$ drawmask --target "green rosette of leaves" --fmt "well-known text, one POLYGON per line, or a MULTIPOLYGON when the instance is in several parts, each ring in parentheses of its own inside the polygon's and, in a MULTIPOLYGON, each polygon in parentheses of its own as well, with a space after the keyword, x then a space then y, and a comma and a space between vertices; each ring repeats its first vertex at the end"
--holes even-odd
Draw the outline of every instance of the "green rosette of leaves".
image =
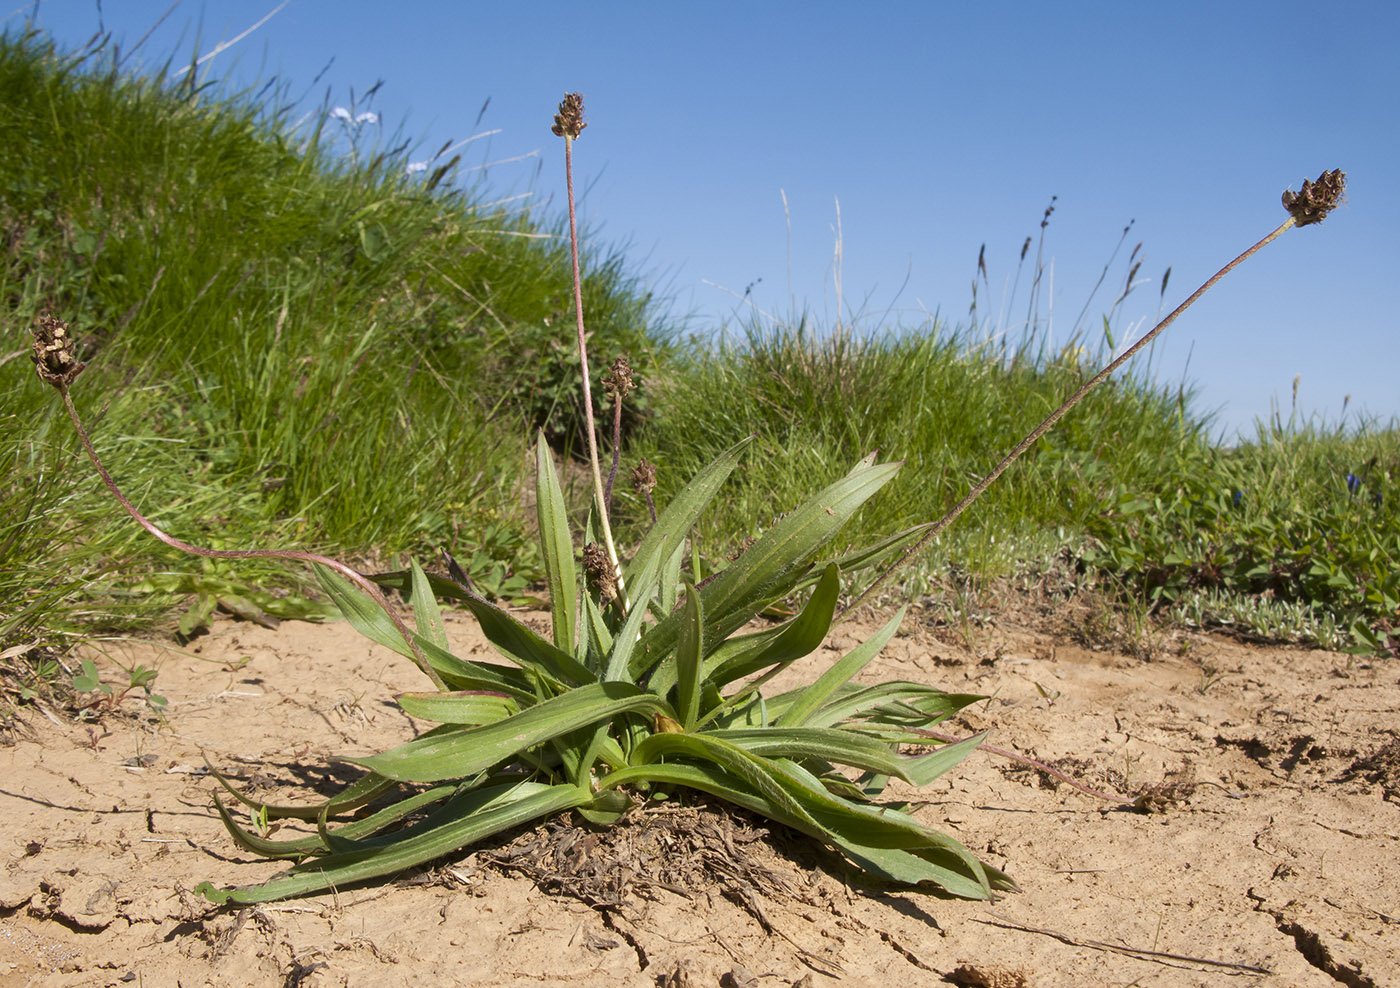
POLYGON ((859 685, 853 680, 897 631, 903 612, 799 688, 767 696, 763 688, 775 674, 816 653, 833 625, 842 570, 865 569, 912 545, 922 527, 835 557, 824 553, 843 524, 899 470, 869 458, 768 529, 742 555, 698 586, 682 577, 687 536, 746 450, 742 441, 709 465, 670 501, 608 587, 579 566, 553 457, 542 439, 537 446, 537 511, 551 606, 552 635, 548 640, 454 579, 427 575, 420 566, 383 581, 408 593, 417 627, 405 635, 374 600, 329 567, 317 570, 324 588, 352 624, 372 641, 412 658, 422 653, 445 686, 438 692, 401 694, 397 701, 408 714, 440 725, 409 742, 357 762, 367 773, 337 797, 310 807, 268 805, 228 789, 261 826, 244 827, 222 800, 217 807, 238 845, 253 853, 295 861, 289 870, 261 884, 231 889, 198 888, 212 902, 259 903, 379 879, 453 853, 501 831, 572 810, 598 827, 616 822, 636 801, 684 789, 708 794, 801 832, 839 851, 857 868, 878 880, 964 898, 985 899, 1015 886, 1005 874, 981 862, 956 840, 921 823, 900 806, 875 802, 891 777, 924 787, 975 750, 982 736, 944 745, 924 732, 980 697, 945 693, 914 681, 859 685), (454 600, 472 612, 506 663, 465 660, 449 651, 438 598, 454 600), (316 821, 315 835, 279 841, 258 835, 278 816, 316 821), (772 603, 793 599, 803 601, 790 620, 756 631, 745 629, 772 603), (926 754, 902 755, 900 745, 919 745, 926 754))

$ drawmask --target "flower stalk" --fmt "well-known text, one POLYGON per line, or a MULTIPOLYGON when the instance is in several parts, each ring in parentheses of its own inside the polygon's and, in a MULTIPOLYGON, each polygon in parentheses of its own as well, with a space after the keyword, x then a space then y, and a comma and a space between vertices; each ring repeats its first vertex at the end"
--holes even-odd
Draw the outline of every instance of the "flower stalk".
POLYGON ((1123 364, 1150 343, 1203 295, 1226 275, 1293 226, 1304 226, 1321 222, 1344 197, 1345 173, 1336 169, 1322 173, 1316 182, 1304 179, 1300 192, 1284 191, 1281 202, 1290 215, 1283 223, 1220 269, 1153 328, 1086 382, 1049 415, 1014 448, 951 509, 928 529, 920 539, 880 573, 867 589, 841 611, 843 616, 868 601, 893 573, 917 556, 929 543, 944 531, 1000 477, 1002 473, 1058 422, 1072 408, 1123 364))
POLYGON ((583 310, 575 196, 572 163, 572 145, 587 125, 583 118, 584 106, 582 93, 569 93, 561 102, 554 118, 553 133, 565 140, 565 168, 575 315, 580 359, 587 442, 598 516, 607 557, 616 575, 618 601, 624 612, 629 608, 622 579, 619 559, 610 525, 608 495, 603 482, 598 452, 597 435, 591 388, 585 325, 583 310))
POLYGON ((281 559, 322 565, 339 573, 372 598, 384 611, 412 651, 415 663, 439 690, 446 690, 446 686, 378 585, 355 569, 335 559, 316 553, 300 550, 265 549, 253 550, 220 550, 197 546, 171 536, 144 516, 125 495, 106 469, 89 437, 70 394, 70 386, 86 365, 76 360, 74 342, 67 325, 52 316, 46 315, 40 317, 32 332, 34 337, 31 352, 38 376, 57 390, 88 457, 105 485, 130 516, 150 534, 162 542, 185 553, 201 557, 223 559, 281 559))

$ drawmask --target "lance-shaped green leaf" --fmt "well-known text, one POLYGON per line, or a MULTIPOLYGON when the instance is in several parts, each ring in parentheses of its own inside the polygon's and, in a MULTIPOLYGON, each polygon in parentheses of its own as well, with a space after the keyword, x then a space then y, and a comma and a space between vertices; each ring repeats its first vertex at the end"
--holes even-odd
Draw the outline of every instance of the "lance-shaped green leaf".
POLYGON ((697 473, 689 483, 666 505, 634 554, 627 568, 628 584, 642 586, 648 583, 684 542, 685 538, 735 467, 744 451, 753 441, 753 437, 747 437, 734 445, 697 473))
POLYGON ((680 723, 687 732, 693 730, 698 718, 700 705, 703 640, 702 611, 699 596, 693 584, 687 582, 684 609, 685 618, 681 627, 676 649, 677 685, 677 709, 680 723))
POLYGON ((533 675, 517 667, 461 659, 415 634, 414 639, 447 686, 454 690, 480 690, 505 693, 523 704, 534 703, 536 698, 533 675))
POLYGON ((596 679, 595 674, 582 665, 569 653, 551 643, 494 605, 479 597, 472 596, 463 601, 472 612, 485 636, 503 655, 520 665, 538 673, 554 686, 589 683, 596 679))
POLYGON ((715 650, 706 661, 706 677, 721 687, 771 666, 786 666, 815 652, 821 645, 830 630, 840 590, 839 570, 834 564, 827 566, 801 611, 782 626, 780 632, 770 640, 753 642, 753 646, 730 649, 723 646, 715 650))
MULTIPOLYGON (((706 792, 788 826, 839 849, 856 864, 877 878, 912 886, 934 886, 961 898, 980 900, 989 899, 992 889, 1015 889, 1015 885, 1004 873, 980 863, 956 840, 923 827, 906 815, 883 808, 865 810, 824 792, 817 780, 793 766, 787 781, 795 793, 794 802, 805 799, 821 805, 793 805, 785 798, 774 799, 756 789, 749 781, 714 764, 664 763, 637 764, 610 774, 598 783, 603 788, 640 783, 683 786, 706 792)), ((770 784, 776 780, 765 774, 770 784)))
MULTIPOLYGON (((554 689, 570 683, 588 683, 596 677, 569 654, 558 648, 483 598, 457 587, 453 596, 471 610, 483 633, 501 653, 518 665, 538 674, 554 689)), ((323 566, 317 566, 316 571, 322 586, 356 630, 371 640, 410 658, 414 658, 412 650, 381 608, 339 574, 323 566)), ((424 648, 431 665, 437 670, 445 654, 450 662, 462 662, 435 645, 437 658, 429 648, 424 648)), ((422 647, 427 638, 418 634, 414 640, 422 647)), ((429 578, 430 586, 439 586, 429 578)))
POLYGON ((413 610, 418 635, 445 650, 448 650, 448 641, 440 610, 433 591, 426 575, 415 559, 410 559, 410 566, 412 585, 410 604, 413 610))
POLYGON ((537 435, 536 454, 537 466, 536 489, 536 505, 541 551, 549 594, 554 644, 564 651, 572 652, 575 641, 575 623, 578 610, 578 580, 564 499, 551 453, 541 430, 537 435))
POLYGON ((709 731, 705 735, 730 742, 753 754, 767 758, 782 758, 796 760, 815 760, 893 775, 906 781, 912 781, 907 773, 912 761, 896 754, 889 744, 868 736, 835 728, 740 728, 709 731))
POLYGON ((429 830, 416 831, 398 842, 342 854, 333 854, 308 861, 260 885, 224 890, 205 881, 194 890, 216 905, 231 902, 250 904, 303 895, 331 888, 341 889, 358 882, 385 876, 438 858, 498 832, 586 804, 594 798, 591 793, 571 785, 548 786, 535 783, 522 783, 512 786, 478 791, 455 807, 455 819, 429 830))
MULTIPOLYGON (((756 609, 764 603, 785 596, 799 580, 810 557, 836 533, 852 514, 898 472, 899 462, 874 466, 863 464, 779 521, 701 590, 707 620, 706 638, 720 642, 753 617, 756 609)), ((679 629, 679 615, 673 614, 656 625, 647 635, 649 649, 633 657, 631 664, 634 681, 670 652, 679 629)))
POLYGON ((649 737, 638 746, 633 754, 633 762, 642 764, 677 756, 712 762, 739 779, 750 789, 775 805, 786 818, 803 821, 814 828, 816 823, 786 789, 772 778, 774 764, 749 753, 737 745, 709 734, 658 733, 649 737))
POLYGON ((633 607, 616 636, 604 674, 604 679, 636 681, 636 676, 630 674, 635 647, 639 639, 643 623, 649 613, 649 602, 657 593, 663 570, 680 547, 702 511, 714 497, 720 486, 732 471, 745 447, 751 442, 751 438, 736 444, 697 474, 692 480, 663 510, 643 540, 626 571, 626 588, 633 607))
POLYGON ((674 710, 661 699, 626 683, 591 683, 549 699, 494 724, 452 730, 411 741, 374 756, 348 760, 399 781, 430 782, 473 775, 551 739, 628 712, 662 713, 674 719, 674 710))
POLYGON ((520 703, 504 693, 476 691, 458 691, 453 692, 418 692, 398 694, 395 699, 402 709, 412 717, 444 724, 477 725, 494 723, 520 711, 520 703))
POLYGON ((800 692, 791 705, 774 721, 778 726, 802 727, 840 688, 844 686, 869 663, 898 631, 905 613, 905 608, 901 608, 889 622, 871 637, 857 646, 835 663, 817 679, 800 692))
MULTIPOLYGON (((928 685, 904 681, 893 681, 870 686, 846 683, 816 711, 805 719, 806 726, 826 727, 849 720, 859 719, 864 727, 874 724, 888 725, 893 728, 930 727, 967 706, 987 698, 979 695, 946 693, 928 685)), ((799 688, 771 698, 767 702, 769 713, 775 720, 782 717, 806 688, 799 688)))
MULTIPOLYGON (((361 591, 339 573, 328 567, 318 564, 314 568, 321 586, 346 619, 360 634, 381 645, 409 658, 414 658, 412 648, 376 601, 361 591)), ((411 587, 411 573, 408 582, 411 587)))
POLYGON ((897 880, 915 884, 922 881, 933 881, 954 894, 969 898, 991 898, 993 881, 1009 880, 987 867, 956 840, 922 825, 911 816, 890 807, 851 803, 829 793, 820 780, 796 763, 786 760, 776 760, 773 776, 797 797, 819 823, 838 836, 837 845, 848 854, 866 852, 872 860, 901 864, 905 868, 939 869, 951 866, 951 873, 920 878, 892 875, 897 880), (922 863, 885 852, 892 850, 907 851, 922 863))
POLYGON ((368 773, 330 799, 306 806, 270 804, 251 798, 238 789, 205 758, 205 763, 213 777, 236 799, 256 812, 266 815, 267 819, 290 818, 305 820, 314 820, 323 812, 327 811, 332 815, 350 812, 368 804, 388 792, 398 787, 399 783, 373 773, 368 773))
POLYGON ((815 759, 897 777, 918 786, 926 786, 968 757, 986 737, 986 733, 954 743, 944 744, 921 756, 909 757, 898 755, 887 742, 856 731, 831 728, 771 728, 749 729, 738 728, 713 731, 706 734, 735 744, 747 751, 763 757, 797 760, 815 759))
MULTIPOLYGON (((702 680, 718 688, 770 666, 785 666, 815 651, 828 634, 839 594, 839 573, 835 567, 827 567, 813 592, 797 616, 779 626, 744 636, 737 636, 713 649, 705 660, 702 680)), ((655 667, 649 679, 650 687, 664 696, 675 683, 675 656, 668 656, 655 667)), ((644 637, 643 648, 649 648, 650 634, 644 637)))
MULTIPOLYGON (((399 822, 425 807, 448 798, 458 788, 454 783, 435 787, 406 798, 360 820, 353 821, 331 832, 340 839, 353 840, 367 838, 399 822)), ((287 858, 298 858, 325 852, 328 848, 321 834, 290 840, 276 841, 260 837, 241 827, 216 794, 215 799, 216 809, 235 842, 243 849, 266 857, 287 858)), ((326 820, 326 803, 315 819, 326 820)))

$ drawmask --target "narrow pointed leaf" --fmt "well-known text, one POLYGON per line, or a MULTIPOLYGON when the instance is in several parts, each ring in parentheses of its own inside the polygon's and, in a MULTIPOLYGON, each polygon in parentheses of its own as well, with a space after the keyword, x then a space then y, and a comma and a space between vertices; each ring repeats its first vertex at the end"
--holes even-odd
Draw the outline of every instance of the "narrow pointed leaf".
POLYGON ((397 843, 344 854, 334 854, 308 861, 260 885, 224 890, 205 881, 194 890, 215 904, 264 902, 336 888, 340 890, 351 884, 391 874, 430 861, 496 833, 544 817, 551 816, 590 802, 593 794, 573 786, 550 786, 523 782, 504 794, 482 791, 478 796, 495 796, 490 805, 482 806, 479 802, 463 801, 454 820, 427 831, 419 832, 397 843))
POLYGON ((921 756, 906 761, 908 779, 916 785, 925 786, 952 769, 976 751, 990 732, 983 732, 960 741, 941 745, 933 751, 921 756))
POLYGON ((704 468, 666 505, 634 554, 627 569, 629 581, 648 582, 681 546, 703 511, 713 499, 738 462, 743 453, 753 441, 753 437, 747 437, 732 446, 704 468))
POLYGON ((592 682, 597 677, 576 660, 573 655, 559 648, 513 618, 504 611, 479 597, 467 598, 464 603, 472 612, 487 639, 505 656, 520 665, 538 673, 555 686, 574 685, 592 682))
POLYGON ((473 775, 489 768, 535 745, 627 712, 663 713, 674 719, 674 711, 661 699, 625 683, 593 683, 541 702, 495 724, 453 730, 409 742, 377 755, 349 760, 387 777, 408 782, 430 782, 473 775))
MULTIPOLYGON (((719 688, 773 665, 787 665, 814 652, 819 647, 829 631, 839 595, 839 573, 834 566, 829 566, 797 616, 780 626, 752 634, 732 638, 715 648, 705 661, 703 679, 719 688)), ((674 682, 674 661, 669 657, 657 666, 650 679, 652 688, 663 695, 674 682)))
POLYGON ((792 704, 776 721, 779 726, 802 727, 816 711, 831 698, 836 691, 845 685, 871 661, 897 632, 905 615, 905 608, 901 608, 892 619, 874 635, 850 651, 801 692, 792 704))
MULTIPOLYGON (((343 839, 356 840, 367 838, 395 824, 432 803, 447 799, 458 788, 454 783, 432 788, 408 797, 364 818, 348 823, 331 832, 343 839)), ((275 841, 259 837, 240 826, 216 795, 216 809, 236 843, 245 850, 268 857, 300 858, 308 855, 324 853, 327 847, 319 835, 284 841, 275 841)), ((315 819, 325 819, 327 815, 326 804, 322 804, 322 809, 315 819)))
POLYGON ((851 731, 829 728, 773 728, 715 730, 706 734, 733 743, 751 753, 762 757, 801 760, 812 759, 892 775, 910 782, 916 782, 911 773, 920 773, 917 760, 899 756, 890 745, 874 738, 851 731))
POLYGON ((410 603, 413 610, 418 635, 445 650, 448 650, 448 641, 440 610, 426 575, 416 560, 412 559, 410 563, 412 583, 410 603))
POLYGON ((206 758, 206 765, 215 780, 236 799, 256 812, 265 812, 269 819, 290 818, 313 821, 324 809, 333 815, 350 812, 373 801, 388 792, 398 787, 398 782, 369 772, 330 799, 306 806, 282 805, 269 804, 249 797, 234 786, 226 777, 211 765, 206 758))
MULTIPOLYGON (((470 609, 487 638, 507 658, 545 678, 552 687, 590 682, 596 677, 565 652, 509 616, 506 612, 477 595, 463 591, 458 586, 452 596, 470 609)), ((394 625, 375 602, 338 573, 323 566, 316 566, 316 572, 323 587, 352 625, 367 638, 410 658, 414 658, 412 650, 394 625)), ((395 581, 376 579, 383 585, 392 585, 395 581)), ((429 652, 430 663, 437 670, 438 664, 429 652)), ((415 640, 421 645, 427 639, 419 635, 415 640)), ((446 650, 437 647, 440 657, 446 650)), ((449 654, 450 661, 461 662, 449 654)), ((430 586, 439 586, 429 578, 430 586)))
POLYGON ((458 691, 454 692, 419 692, 398 694, 395 699, 402 709, 412 717, 444 724, 477 725, 493 723, 519 712, 521 706, 506 694, 477 691, 458 691))
POLYGON ((554 644, 564 651, 572 652, 575 640, 575 623, 578 610, 578 582, 565 504, 552 455, 541 431, 537 436, 536 506, 541 549, 549 594, 554 644))
POLYGON ((693 584, 687 582, 684 608, 685 618, 682 624, 676 650, 677 681, 677 710, 680 722, 686 731, 693 730, 698 719, 701 688, 703 641, 702 611, 699 596, 693 584))
MULTIPOLYGON (((901 464, 889 463, 876 466, 859 465, 851 474, 834 483, 782 519, 701 590, 707 620, 706 637, 713 641, 722 641, 754 616, 763 605, 788 594, 804 575, 810 557, 835 534, 853 513, 896 474, 901 464)), ((634 681, 670 652, 679 630, 680 616, 674 614, 659 622, 647 635, 650 645, 646 653, 633 656, 632 667, 634 681)))

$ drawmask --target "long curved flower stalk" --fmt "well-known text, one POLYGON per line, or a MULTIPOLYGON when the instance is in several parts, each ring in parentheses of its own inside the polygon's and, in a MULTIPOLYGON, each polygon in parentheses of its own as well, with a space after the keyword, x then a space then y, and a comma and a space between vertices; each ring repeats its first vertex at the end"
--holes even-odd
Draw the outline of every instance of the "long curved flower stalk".
POLYGON ((918 555, 930 542, 944 531, 1004 473, 1006 469, 1047 432, 1072 408, 1123 364, 1150 343, 1213 286, 1242 263, 1292 227, 1320 223, 1345 195, 1345 172, 1336 169, 1322 173, 1316 182, 1304 179, 1300 192, 1284 191, 1282 204, 1290 215, 1283 223, 1220 269, 1152 329, 1085 383, 1049 415, 997 464, 951 509, 925 532, 921 538, 882 571, 867 589, 841 611, 843 616, 867 601, 898 570, 918 555))
POLYGON ((143 515, 125 495, 106 469, 94 447, 71 398, 70 385, 86 366, 76 359, 74 341, 66 324, 54 317, 42 315, 34 328, 31 355, 39 377, 58 391, 88 457, 106 486, 128 514, 149 533, 164 543, 183 552, 200 557, 226 559, 282 559, 322 565, 339 573, 369 595, 386 613, 413 652, 415 663, 439 690, 446 688, 441 678, 431 665, 407 627, 376 584, 353 568, 335 559, 309 551, 276 549, 220 550, 197 546, 169 535, 143 515))

